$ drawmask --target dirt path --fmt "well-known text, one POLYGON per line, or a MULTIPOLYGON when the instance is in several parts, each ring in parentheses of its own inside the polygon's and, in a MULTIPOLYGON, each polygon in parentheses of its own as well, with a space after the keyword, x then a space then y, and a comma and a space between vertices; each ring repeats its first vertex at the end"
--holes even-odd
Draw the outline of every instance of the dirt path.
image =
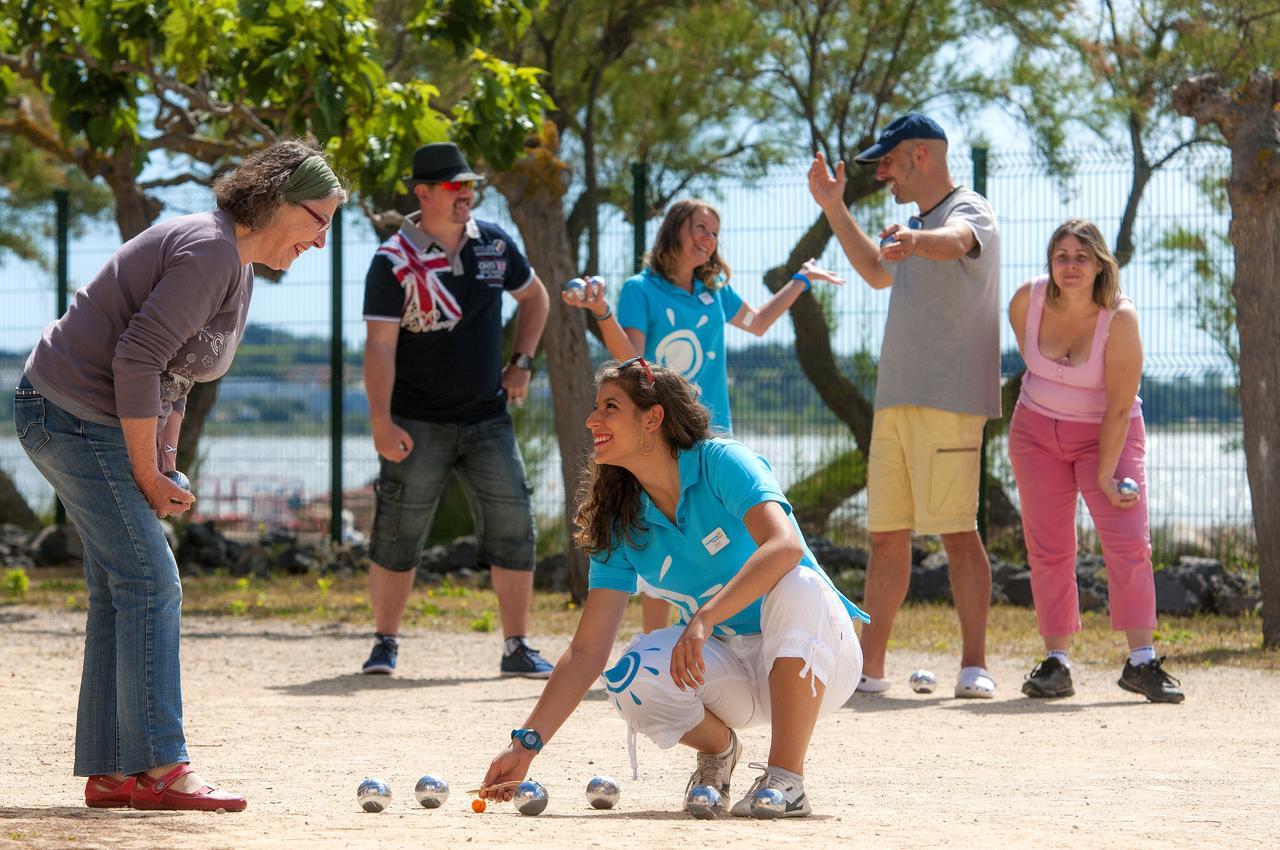
MULTIPOLYGON (((187 730, 194 764, 207 776, 250 797, 245 814, 211 815, 88 810, 82 803, 83 782, 70 775, 84 616, 5 607, 0 621, 0 845, 22 847, 184 848, 347 847, 727 847, 778 846, 943 847, 1280 847, 1280 675, 1222 667, 1182 672, 1189 698, 1183 706, 1151 706, 1114 686, 1117 670, 1076 666, 1077 696, 1053 703, 1033 703, 1017 693, 1023 661, 993 660, 1001 696, 989 703, 910 694, 904 675, 916 666, 928 666, 949 682, 954 659, 900 654, 892 659, 895 687, 886 698, 856 696, 836 719, 819 724, 806 773, 816 817, 787 822, 694 821, 678 811, 692 757, 639 742, 640 780, 630 781, 623 722, 595 691, 535 764, 533 775, 550 789, 551 805, 542 817, 524 818, 505 805, 474 815, 462 790, 478 785, 485 767, 540 692, 541 683, 496 678, 498 642, 492 635, 408 634, 402 647, 401 676, 393 679, 352 676, 370 643, 364 632, 227 620, 187 619, 183 645, 187 730), (360 778, 371 773, 389 782, 397 799, 385 814, 359 812, 353 796, 360 778), (613 775, 623 786, 619 810, 595 813, 583 800, 584 783, 595 773, 613 775), (445 776, 454 791, 444 808, 428 812, 412 801, 413 782, 425 771, 445 776)), ((744 736, 749 761, 767 754, 767 729, 751 729, 744 736)), ((565 638, 539 641, 548 657, 557 658, 565 638)), ((740 789, 755 775, 743 765, 734 778, 740 789)))

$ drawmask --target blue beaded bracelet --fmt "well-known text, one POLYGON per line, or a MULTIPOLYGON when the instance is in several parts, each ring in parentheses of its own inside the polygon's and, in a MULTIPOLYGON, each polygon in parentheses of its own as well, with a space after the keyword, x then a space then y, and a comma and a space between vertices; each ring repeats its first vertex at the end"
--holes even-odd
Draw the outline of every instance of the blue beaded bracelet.
POLYGON ((804 283, 806 292, 810 292, 812 284, 811 281, 807 276, 800 273, 792 274, 791 280, 798 280, 804 283))

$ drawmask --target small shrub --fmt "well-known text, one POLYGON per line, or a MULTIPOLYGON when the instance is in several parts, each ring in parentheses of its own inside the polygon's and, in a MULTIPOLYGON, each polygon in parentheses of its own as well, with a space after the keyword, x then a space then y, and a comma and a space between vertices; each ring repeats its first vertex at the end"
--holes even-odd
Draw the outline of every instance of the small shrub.
POLYGON ((494 625, 494 613, 492 609, 487 609, 479 616, 470 621, 470 628, 472 631, 488 633, 493 631, 494 625))
POLYGON ((6 596, 20 599, 26 594, 30 586, 30 582, 25 570, 19 567, 7 570, 3 579, 3 589, 6 596))

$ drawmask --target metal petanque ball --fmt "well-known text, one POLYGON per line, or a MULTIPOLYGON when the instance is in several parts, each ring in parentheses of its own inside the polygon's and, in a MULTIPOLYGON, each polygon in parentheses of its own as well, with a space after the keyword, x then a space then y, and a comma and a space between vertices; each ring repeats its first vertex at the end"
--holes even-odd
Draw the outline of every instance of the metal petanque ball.
POLYGON ((924 669, 920 669, 912 673, 909 679, 910 686, 914 692, 924 694, 932 693, 936 686, 936 677, 932 672, 924 669))
POLYGON ((586 281, 581 278, 574 278, 565 284, 564 289, 568 297, 575 300, 582 301, 586 299, 586 281))
POLYGON ((367 812, 374 813, 383 812, 390 804, 393 795, 388 785, 379 779, 370 777, 363 780, 357 790, 357 799, 362 809, 367 812))
POLYGON ((547 790, 540 783, 530 780, 525 780, 517 787, 512 801, 516 809, 523 815, 535 816, 541 813, 546 809, 548 802, 547 790))
POLYGON ((715 819, 723 805, 723 799, 718 789, 708 785, 700 785, 694 787, 689 793, 686 803, 686 809, 694 817, 698 819, 715 819))
POLYGON ((786 805, 785 797, 781 791, 773 788, 762 788, 753 795, 750 808, 752 816, 759 819, 773 819, 781 817, 785 813, 786 805))
POLYGON ((190 492, 191 490, 191 484, 188 477, 183 473, 176 470, 164 472, 164 475, 181 488, 190 492))
POLYGON ((1134 479, 1126 477, 1120 480, 1117 485, 1117 490, 1120 495, 1137 495, 1139 492, 1139 486, 1134 479))
POLYGON ((441 778, 431 775, 424 775, 417 782, 415 786, 415 795, 418 802, 425 808, 432 809, 439 808, 447 801, 449 794, 449 784, 441 778))
POLYGON ((620 792, 618 784, 612 778, 604 776, 595 776, 587 783, 586 794, 587 800, 592 807, 598 809, 611 809, 619 802, 620 792))

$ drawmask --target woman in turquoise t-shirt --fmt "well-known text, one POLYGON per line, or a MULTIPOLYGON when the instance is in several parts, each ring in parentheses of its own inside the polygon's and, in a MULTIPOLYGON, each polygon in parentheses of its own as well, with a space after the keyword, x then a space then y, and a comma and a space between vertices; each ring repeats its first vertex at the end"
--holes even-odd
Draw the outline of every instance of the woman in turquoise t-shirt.
MULTIPOLYGON (((808 260, 790 282, 758 309, 745 302, 730 285, 731 270, 719 252, 720 215, 710 204, 695 198, 674 203, 664 218, 641 273, 624 282, 615 314, 605 297, 604 286, 592 283, 579 298, 572 292, 561 291, 565 303, 591 310, 599 325, 603 340, 610 354, 621 362, 635 356, 679 373, 699 388, 699 400, 711 414, 712 428, 725 435, 732 432, 724 335, 726 323, 761 337, 816 280, 842 285, 843 280, 808 260)), ((668 606, 652 598, 643 582, 645 631, 661 628, 669 622, 668 606)))
POLYGON ((838 592, 815 561, 766 462, 736 441, 713 437, 708 415, 691 384, 675 372, 635 359, 601 369, 594 411, 587 421, 596 451, 577 517, 575 541, 591 555, 589 591, 576 634, 555 668, 535 708, 487 770, 481 796, 509 800, 536 755, 566 721, 602 673, 607 694, 634 734, 643 734, 665 750, 679 743, 696 750, 696 764, 685 790, 685 809, 697 815, 702 804, 721 812, 728 808, 731 776, 744 751, 735 730, 770 723, 772 731, 767 762, 753 766, 763 771, 730 811, 737 816, 800 817, 813 811, 802 779, 806 753, 817 719, 842 707, 859 681, 863 659, 852 621, 867 616, 838 592), (684 611, 681 623, 636 638, 613 668, 605 669, 629 599, 640 576, 684 611))

